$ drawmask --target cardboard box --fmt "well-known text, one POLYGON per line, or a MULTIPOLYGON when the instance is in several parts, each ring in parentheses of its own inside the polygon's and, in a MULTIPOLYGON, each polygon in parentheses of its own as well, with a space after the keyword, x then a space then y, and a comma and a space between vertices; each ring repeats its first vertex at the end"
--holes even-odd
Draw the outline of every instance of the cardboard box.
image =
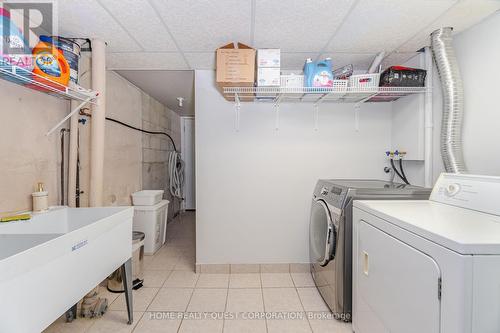
POLYGON ((269 67, 280 68, 280 49, 258 49, 257 54, 257 66, 260 67, 269 67))
POLYGON ((233 43, 231 43, 217 49, 216 54, 216 60, 217 64, 216 71, 216 81, 218 85, 223 85, 227 83, 239 83, 249 86, 254 84, 255 76, 255 58, 256 50, 244 44, 238 43, 236 49, 233 43))
MULTIPOLYGON (((255 62, 256 50, 242 43, 237 43, 236 48, 233 43, 230 43, 221 47, 216 50, 216 83, 222 93, 223 87, 227 87, 231 86, 236 87, 253 87, 255 80, 255 62)), ((223 94, 225 99, 234 101, 234 97, 223 94)), ((253 100, 253 97, 244 97, 245 101, 253 100)))
POLYGON ((260 87, 272 87, 276 86, 279 87, 280 85, 280 69, 279 67, 277 68, 258 68, 257 75, 257 86, 260 87))

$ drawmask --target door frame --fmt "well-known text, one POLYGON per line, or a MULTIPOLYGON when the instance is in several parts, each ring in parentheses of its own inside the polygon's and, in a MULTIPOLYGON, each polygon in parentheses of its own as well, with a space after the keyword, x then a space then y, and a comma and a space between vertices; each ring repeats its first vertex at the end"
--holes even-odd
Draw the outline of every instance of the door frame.
POLYGON ((196 210, 196 197, 195 164, 196 166, 195 157, 195 116, 181 116, 181 156, 185 164, 185 177, 183 193, 184 193, 184 200, 182 201, 181 210, 196 210), (187 122, 192 122, 192 131, 193 131, 191 140, 187 140, 187 136, 186 125, 187 122), (186 161, 186 155, 189 154, 192 156, 192 164, 190 167, 186 161), (192 198, 192 204, 188 205, 186 199, 189 194, 192 198), (191 145, 187 145, 189 141, 191 141, 191 145), (192 172, 186 172, 190 170, 192 172))

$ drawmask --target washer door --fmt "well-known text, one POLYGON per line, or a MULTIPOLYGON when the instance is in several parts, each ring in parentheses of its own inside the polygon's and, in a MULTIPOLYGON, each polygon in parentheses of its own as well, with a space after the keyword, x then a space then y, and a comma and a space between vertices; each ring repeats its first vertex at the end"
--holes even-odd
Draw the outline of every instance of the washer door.
POLYGON ((323 266, 327 265, 329 261, 333 259, 335 255, 336 239, 336 229, 333 223, 330 212, 326 203, 322 199, 318 200, 314 200, 312 204, 310 222, 310 237, 309 242, 311 263, 317 263, 323 266))

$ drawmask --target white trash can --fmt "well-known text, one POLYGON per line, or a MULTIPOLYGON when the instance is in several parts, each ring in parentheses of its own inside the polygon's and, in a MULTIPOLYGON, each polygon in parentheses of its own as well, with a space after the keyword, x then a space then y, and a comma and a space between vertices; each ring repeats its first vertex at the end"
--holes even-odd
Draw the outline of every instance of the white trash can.
MULTIPOLYGON (((132 277, 133 279, 132 284, 134 291, 142 287, 144 279, 143 275, 144 267, 144 243, 145 235, 141 232, 133 231, 132 236, 132 277)), ((107 287, 108 291, 115 293, 123 293, 124 291, 123 281, 121 269, 119 268, 108 277, 107 283, 107 287)))
POLYGON ((168 200, 163 200, 156 204, 149 206, 134 206, 133 230, 142 232, 145 234, 144 247, 144 253, 148 255, 152 255, 166 242, 167 215, 169 202, 168 200))

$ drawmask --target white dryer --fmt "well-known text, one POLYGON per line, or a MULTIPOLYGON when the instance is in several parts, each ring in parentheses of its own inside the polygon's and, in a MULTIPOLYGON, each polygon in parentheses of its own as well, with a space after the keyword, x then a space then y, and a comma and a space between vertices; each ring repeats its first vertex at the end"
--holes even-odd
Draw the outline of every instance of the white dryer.
POLYGON ((353 215, 353 328, 356 333, 495 333, 500 332, 500 177, 442 174, 435 186, 429 200, 419 201, 355 201, 353 215))

